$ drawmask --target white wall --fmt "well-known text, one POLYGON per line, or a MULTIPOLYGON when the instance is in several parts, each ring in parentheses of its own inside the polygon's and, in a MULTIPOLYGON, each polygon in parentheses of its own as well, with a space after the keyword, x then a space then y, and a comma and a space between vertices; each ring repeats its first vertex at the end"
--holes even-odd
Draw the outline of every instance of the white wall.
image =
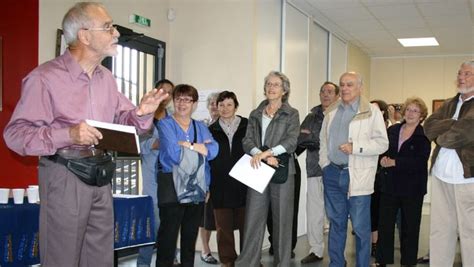
MULTIPOLYGON (((309 53, 309 25, 310 21, 307 16, 296 9, 292 6, 287 4, 286 6, 285 27, 284 64, 283 72, 290 78, 291 88, 289 102, 291 106, 299 110, 300 124, 305 116, 308 109, 309 53)), ((305 164, 304 160, 299 160, 302 171, 299 203, 298 222, 298 235, 302 235, 306 233, 305 213, 306 209, 306 179, 305 164)))
POLYGON ((255 61, 256 57, 256 8, 252 1, 223 1, 218 4, 213 0, 194 1, 180 0, 171 1, 171 6, 176 12, 176 19, 170 25, 170 39, 169 46, 171 66, 170 77, 176 83, 188 83, 193 85, 198 89, 217 89, 228 90, 236 92, 240 103, 239 114, 247 117, 251 109, 255 108, 255 89, 256 79, 263 79, 263 77, 255 77, 256 67, 255 61))
MULTIPOLYGON (((146 0, 134 0, 132 5, 130 1, 121 0, 103 0, 102 2, 105 6, 114 20, 114 23, 131 29, 162 41, 168 42, 169 28, 169 23, 167 19, 168 0, 158 0, 154 1, 146 0), (130 14, 137 14, 151 19, 151 27, 148 28, 128 23, 130 14)), ((76 1, 68 0, 41 0, 39 3, 39 62, 40 64, 55 57, 56 31, 61 28, 61 23, 64 15, 70 7, 72 7, 76 1)))
POLYGON ((338 83, 340 77, 343 73, 347 71, 347 46, 346 42, 335 35, 330 34, 330 57, 329 61, 330 65, 329 79, 332 81, 337 81, 338 83))
POLYGON ((347 62, 347 71, 356 71, 362 76, 363 80, 363 87, 362 94, 369 99, 371 86, 370 82, 371 62, 370 57, 366 54, 361 49, 354 45, 349 43, 348 45, 347 62))
POLYGON ((403 103, 407 97, 417 96, 423 99, 428 107, 430 114, 432 109, 432 100, 449 98, 455 95, 456 91, 455 81, 457 72, 461 63, 467 60, 472 60, 474 55, 455 56, 420 57, 390 58, 372 58, 371 63, 371 88, 370 99, 382 99, 389 103, 403 103))
MULTIPOLYGON (((329 64, 328 60, 329 42, 329 32, 317 24, 311 21, 310 26, 310 44, 309 59, 309 76, 308 99, 308 108, 305 113, 308 113, 311 108, 315 106, 320 104, 319 94, 320 88, 323 83, 328 80, 329 76, 328 69, 329 64)), ((332 80, 332 81, 337 83, 337 80, 332 80)))

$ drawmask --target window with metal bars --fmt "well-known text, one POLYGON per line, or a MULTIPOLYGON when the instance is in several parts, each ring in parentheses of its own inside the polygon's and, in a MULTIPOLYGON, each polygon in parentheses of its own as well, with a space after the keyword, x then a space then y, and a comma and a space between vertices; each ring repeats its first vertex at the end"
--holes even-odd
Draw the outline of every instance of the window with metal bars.
MULTIPOLYGON (((147 91, 151 90, 154 86, 155 82, 163 78, 165 71, 165 53, 166 44, 159 40, 137 33, 130 29, 117 25, 117 29, 121 35, 119 38, 118 48, 118 56, 111 58, 106 58, 102 64, 111 70, 117 82, 119 90, 137 106, 140 100, 147 91)), ((117 164, 116 174, 112 181, 112 189, 114 194, 130 194, 135 195, 140 193, 140 156, 120 153, 113 153, 117 164)))

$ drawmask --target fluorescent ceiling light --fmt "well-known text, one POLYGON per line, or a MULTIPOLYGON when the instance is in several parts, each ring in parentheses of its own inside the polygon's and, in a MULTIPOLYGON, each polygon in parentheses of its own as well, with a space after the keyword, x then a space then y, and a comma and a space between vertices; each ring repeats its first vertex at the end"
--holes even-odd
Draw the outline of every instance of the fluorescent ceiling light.
POLYGON ((398 41, 405 47, 410 47, 429 46, 439 46, 439 44, 435 38, 433 37, 429 37, 425 38, 399 38, 398 41))

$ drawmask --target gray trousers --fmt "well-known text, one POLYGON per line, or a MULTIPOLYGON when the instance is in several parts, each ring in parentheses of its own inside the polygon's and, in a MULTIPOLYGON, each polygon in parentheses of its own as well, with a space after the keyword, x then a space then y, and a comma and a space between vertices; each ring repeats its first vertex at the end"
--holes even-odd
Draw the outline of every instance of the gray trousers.
POLYGON ((267 216, 269 205, 271 202, 273 225, 273 234, 274 259, 273 266, 286 267, 290 266, 292 245, 291 241, 292 235, 293 206, 294 198, 294 175, 289 175, 288 180, 282 184, 276 184, 270 183, 262 194, 254 190, 249 188, 247 194, 244 231, 244 240, 243 249, 235 264, 236 267, 259 267, 260 263, 267 216))
POLYGON ((456 255, 457 240, 459 235, 462 266, 467 267, 474 267, 474 199, 474 183, 466 184, 450 184, 445 182, 434 176, 431 180, 432 184, 431 191, 430 247, 430 266, 438 267, 453 266, 456 255))
POLYGON ((114 234, 113 202, 110 185, 101 187, 90 186, 83 183, 63 165, 41 158, 39 164, 40 212, 40 227, 39 231, 41 266, 45 267, 108 266, 113 266, 114 234))
POLYGON ((323 187, 322 176, 316 177, 309 177, 307 180, 307 203, 306 208, 307 214, 307 232, 308 242, 310 246, 310 250, 309 253, 313 253, 319 257, 323 257, 324 249, 324 224, 325 218, 324 195, 323 187))

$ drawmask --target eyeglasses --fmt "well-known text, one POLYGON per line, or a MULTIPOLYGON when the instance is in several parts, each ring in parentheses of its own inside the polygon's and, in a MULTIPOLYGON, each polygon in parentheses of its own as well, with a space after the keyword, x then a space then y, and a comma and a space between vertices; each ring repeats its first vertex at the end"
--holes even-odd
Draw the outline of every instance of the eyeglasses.
POLYGON ((192 98, 186 98, 178 97, 180 98, 176 98, 173 100, 177 103, 184 103, 188 104, 194 102, 192 98))
POLYGON ((408 109, 408 107, 405 111, 405 112, 414 113, 422 113, 418 110, 414 109, 408 109))
POLYGON ((466 72, 459 71, 457 74, 457 76, 463 76, 468 77, 472 75, 473 73, 469 71, 464 71, 466 72))
POLYGON ((111 26, 108 26, 100 28, 83 28, 83 30, 96 31, 103 31, 107 32, 112 35, 114 34, 117 29, 117 27, 113 25, 109 25, 111 26))
POLYGON ((273 87, 277 88, 282 87, 282 84, 278 83, 274 83, 268 82, 265 84, 265 86, 270 88, 273 87))

